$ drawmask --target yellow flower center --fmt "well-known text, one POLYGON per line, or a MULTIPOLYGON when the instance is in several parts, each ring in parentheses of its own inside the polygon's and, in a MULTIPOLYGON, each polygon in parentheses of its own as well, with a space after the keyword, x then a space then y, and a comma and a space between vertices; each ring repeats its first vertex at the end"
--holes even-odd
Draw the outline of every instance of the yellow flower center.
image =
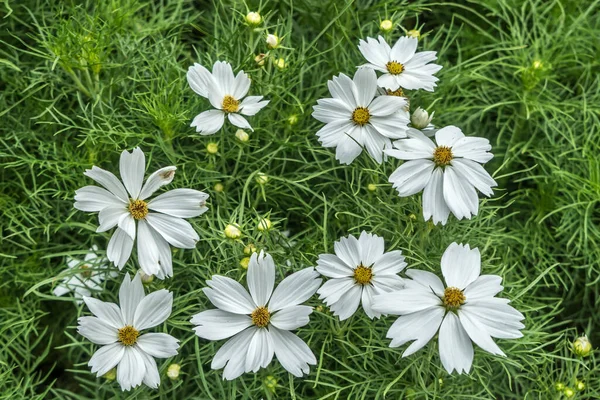
POLYGON ((398 89, 393 91, 389 89, 386 90, 387 95, 399 97, 405 97, 405 95, 401 87, 398 89))
POLYGON ((362 107, 358 107, 353 111, 352 116, 352 121, 356 124, 362 126, 363 126, 369 122, 371 116, 369 111, 368 108, 362 107))
POLYGON ((388 72, 393 75, 398 75, 403 72, 404 68, 404 66, 396 61, 391 61, 386 64, 386 65, 388 72))
POLYGON ((148 206, 146 202, 142 200, 135 200, 131 199, 128 208, 130 213, 133 217, 134 219, 138 220, 142 219, 146 217, 148 213, 148 206))
POLYGON ((444 304, 447 308, 456 309, 461 306, 465 302, 466 298, 462 291, 455 287, 447 287, 444 292, 443 301, 444 304))
POLYGON ((128 325, 118 330, 118 340, 125 346, 130 346, 134 345, 137 341, 139 334, 138 330, 132 326, 128 325))
POLYGON ((354 270, 354 278, 357 283, 363 285, 365 285, 371 282, 372 276, 372 270, 370 267, 366 267, 361 264, 354 270))
POLYGON ((234 113, 238 111, 239 109, 239 101, 237 100, 233 97, 229 95, 226 95, 223 100, 222 107, 223 111, 227 113, 234 113))
POLYGON ((434 150, 433 159, 434 163, 438 166, 444 166, 449 165, 452 159, 453 159, 453 155, 451 150, 452 149, 446 146, 439 146, 434 150))
POLYGON ((262 328, 267 326, 270 320, 270 314, 267 308, 265 307, 258 307, 252 312, 251 317, 253 324, 258 327, 262 328))
POLYGON ((90 265, 86 264, 79 266, 80 271, 80 275, 84 278, 87 279, 91 278, 92 272, 90 269, 91 268, 90 265))

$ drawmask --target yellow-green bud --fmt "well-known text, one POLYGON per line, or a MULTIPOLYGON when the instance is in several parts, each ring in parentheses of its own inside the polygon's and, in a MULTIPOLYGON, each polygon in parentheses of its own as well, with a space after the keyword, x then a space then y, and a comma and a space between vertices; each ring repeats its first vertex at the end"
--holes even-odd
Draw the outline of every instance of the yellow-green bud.
POLYGON ((235 134, 236 138, 242 142, 247 142, 249 139, 249 134, 245 131, 241 129, 238 129, 235 134))
POLYGON ((583 381, 577 380, 575 386, 578 391, 582 391, 585 390, 585 383, 583 381))
POLYGON ((147 274, 141 270, 139 270, 139 274, 142 282, 144 285, 148 285, 152 283, 154 279, 154 275, 150 274, 147 274))
POLYGON ((214 190, 219 193, 223 192, 224 190, 224 185, 221 183, 219 182, 214 185, 214 190))
POLYGON ((263 231, 269 230, 272 226, 272 224, 270 220, 266 218, 264 218, 260 220, 258 224, 258 230, 262 232, 263 231))
POLYGON ((258 66, 264 66, 265 62, 266 55, 267 54, 261 53, 256 56, 255 57, 254 59, 258 66))
POLYGON ((419 30, 413 29, 408 31, 407 34, 408 37, 415 38, 419 39, 421 35, 419 30))
POLYGON ((561 382, 556 382, 555 385, 555 389, 560 392, 561 392, 565 389, 565 385, 561 382))
POLYGON ((575 394, 575 391, 571 388, 566 387, 563 391, 564 396, 568 398, 572 398, 575 394))
POLYGON ((237 225, 237 224, 234 225, 230 224, 228 225, 227 225, 224 231, 226 237, 230 239, 239 239, 241 236, 241 231, 237 225))
POLYGON ((116 378, 117 373, 116 368, 113 368, 110 370, 105 374, 103 376, 106 380, 110 381, 114 381, 116 378))
POLYGON ((439 378, 438 381, 439 386, 442 387, 444 383, 443 379, 441 378, 439 378))
POLYGON ((246 16, 245 18, 247 23, 250 25, 257 25, 261 23, 262 22, 262 18, 260 14, 257 12, 249 12, 246 16))
POLYGON ((392 30, 393 28, 393 23, 391 20, 387 19, 380 22, 380 30, 386 32, 388 32, 392 30))
POLYGON ((267 184, 269 180, 269 178, 266 174, 262 173, 258 173, 255 179, 258 184, 263 185, 267 184))
POLYGON ((242 258, 239 264, 243 269, 247 269, 249 265, 250 259, 250 257, 246 257, 242 258))
POLYGON ((539 60, 534 60, 532 64, 533 69, 542 69, 543 67, 543 63, 539 60))
POLYGON ((377 190, 377 186, 375 184, 371 183, 372 184, 368 184, 367 188, 369 191, 373 192, 377 190))
POLYGON ((276 67, 281 70, 285 69, 286 65, 287 67, 285 60, 282 58, 278 58, 275 62, 276 67))
POLYGON ((581 357, 585 357, 589 355, 592 350, 592 345, 586 335, 583 335, 575 340, 573 343, 573 350, 575 354, 581 357))
POLYGON ((244 254, 249 255, 256 252, 257 250, 256 246, 255 245, 250 243, 251 244, 246 245, 243 250, 244 254))
POLYGON ((266 377, 264 381, 265 386, 273 392, 277 385, 277 379, 273 376, 270 375, 266 377))
POLYGON ((314 309, 318 312, 323 312, 324 310, 323 306, 321 305, 318 306, 314 309))
POLYGON ((273 34, 268 34, 266 38, 266 41, 267 45, 270 49, 274 49, 278 47, 279 47, 280 42, 280 38, 277 35, 273 34))
POLYGON ((211 142, 207 144, 206 148, 208 153, 213 155, 217 153, 218 151, 218 144, 213 142, 211 142))
POLYGON ((173 363, 174 364, 170 364, 167 371, 167 376, 172 380, 176 380, 179 378, 179 374, 181 369, 181 367, 179 364, 173 363))
POLYGON ((294 115, 289 116, 287 120, 289 124, 293 126, 293 125, 297 124, 298 120, 298 116, 294 114, 294 115))

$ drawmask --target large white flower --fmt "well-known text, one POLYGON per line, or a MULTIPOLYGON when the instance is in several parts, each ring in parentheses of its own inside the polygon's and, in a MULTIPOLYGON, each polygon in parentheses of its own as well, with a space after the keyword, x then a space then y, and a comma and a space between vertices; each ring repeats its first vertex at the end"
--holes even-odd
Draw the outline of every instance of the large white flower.
POLYGON ((274 291, 275 266, 271 256, 262 252, 252 254, 248 268, 247 279, 250 294, 235 280, 222 276, 214 276, 207 283, 210 287, 202 289, 208 298, 218 309, 206 310, 195 315, 191 320, 192 324, 197 325, 194 329, 198 336, 210 340, 219 340, 231 337, 217 352, 212 360, 211 369, 224 368, 223 377, 228 380, 235 379, 245 372, 256 372, 261 368, 267 367, 275 355, 283 367, 295 376, 300 377, 309 371, 309 364, 316 364, 315 356, 305 342, 290 331, 308 324, 312 308, 301 304, 313 295, 321 283, 318 273, 312 268, 306 268, 286 277, 274 291))
POLYGON ((410 196, 423 190, 423 214, 426 221, 433 217, 434 224, 440 223, 446 224, 450 211, 459 219, 465 218, 470 219, 472 215, 477 215, 479 203, 475 188, 488 197, 493 194, 492 187, 498 185, 481 164, 485 163, 493 157, 488 139, 476 137, 465 137, 461 130, 454 126, 448 126, 438 130, 435 134, 436 143, 416 129, 408 129, 409 138, 396 141, 393 150, 386 150, 386 154, 402 160, 408 160, 393 172, 389 179, 401 197, 410 196))
POLYGON ((158 188, 171 182, 175 174, 176 166, 171 166, 162 168, 150 175, 142 187, 145 170, 145 155, 138 147, 131 152, 123 151, 120 158, 120 173, 123 183, 112 173, 95 166, 90 170, 86 170, 85 175, 91 178, 104 187, 86 186, 76 191, 74 208, 88 212, 99 212, 99 226, 96 232, 104 232, 118 226, 108 243, 107 254, 108 259, 121 269, 130 257, 136 234, 138 238, 137 243, 139 264, 144 272, 162 279, 173 275, 170 245, 180 248, 194 248, 199 237, 189 222, 182 219, 199 216, 208 210, 205 204, 209 196, 203 192, 191 189, 175 189, 162 194, 151 200, 147 200, 158 188))
POLYGON ((384 73, 378 79, 378 85, 393 91, 401 87, 408 90, 419 89, 433 91, 439 79, 432 75, 440 70, 442 66, 429 63, 437 59, 435 51, 416 52, 419 39, 408 37, 400 37, 393 47, 389 46, 383 37, 379 35, 378 40, 369 37, 366 41, 360 40, 358 48, 368 62, 365 66, 384 73))
POLYGON ((94 244, 85 256, 83 260, 67 256, 67 268, 61 275, 66 275, 60 283, 54 288, 53 293, 56 296, 62 296, 72 291, 78 303, 81 303, 82 296, 90 296, 94 292, 101 290, 101 285, 104 280, 110 277, 113 278, 117 276, 116 270, 112 270, 108 260, 104 257, 98 255, 98 247, 94 244))
POLYGON ((172 293, 164 289, 158 290, 146 296, 138 273, 132 281, 127 272, 119 291, 120 306, 88 297, 83 298, 89 309, 95 316, 79 317, 78 332, 92 342, 103 346, 94 353, 88 364, 99 378, 117 365, 117 378, 122 390, 129 390, 143 383, 152 388, 157 388, 160 382, 160 378, 155 358, 166 358, 176 355, 179 347, 178 340, 166 333, 150 333, 140 334, 141 331, 162 324, 171 314, 173 298, 172 293))
POLYGON ((353 315, 361 302, 364 310, 369 318, 380 317, 382 314, 372 308, 372 299, 375 294, 397 290, 403 287, 403 279, 396 275, 407 266, 401 251, 397 250, 384 253, 384 238, 363 231, 358 239, 351 235, 334 243, 335 254, 321 254, 317 261, 317 271, 321 274, 330 278, 318 291, 320 297, 341 320, 345 320, 353 315))
POLYGON ((242 115, 253 116, 270 102, 262 100, 263 96, 246 96, 249 90, 251 82, 246 73, 242 70, 234 77, 231 65, 226 62, 218 61, 214 64, 212 73, 200 64, 196 64, 188 69, 187 78, 190 87, 198 94, 203 97, 208 98, 211 104, 215 109, 202 112, 194 118, 190 126, 195 128, 202 135, 210 135, 215 133, 224 125, 225 114, 231 123, 239 128, 253 130, 248 122, 242 115))
POLYGON ((402 110, 406 105, 406 98, 394 96, 376 96, 378 88, 375 72, 367 68, 360 68, 356 73, 353 80, 342 73, 328 82, 329 90, 333 98, 320 99, 314 107, 313 117, 326 124, 316 134, 324 147, 336 147, 336 157, 342 164, 349 164, 362 152, 363 146, 377 162, 381 163, 384 157, 383 150, 392 147, 391 139, 396 139, 406 137, 406 131, 409 121, 408 114, 402 110))
POLYGON ((497 355, 505 355, 491 338, 514 339, 523 336, 520 330, 525 327, 520 321, 524 319, 523 315, 508 304, 510 300, 494 297, 502 290, 501 277, 494 275, 480 275, 480 254, 478 249, 452 243, 442 255, 441 268, 447 287, 434 273, 413 269, 405 271, 412 280, 407 279, 405 288, 395 292, 375 296, 373 307, 383 313, 401 315, 388 330, 387 337, 392 339, 391 347, 401 346, 408 342, 413 341, 401 356, 407 357, 425 346, 439 330, 439 351, 442 364, 449 374, 455 369, 458 373, 469 372, 473 362, 474 352, 471 341, 487 352, 497 355))

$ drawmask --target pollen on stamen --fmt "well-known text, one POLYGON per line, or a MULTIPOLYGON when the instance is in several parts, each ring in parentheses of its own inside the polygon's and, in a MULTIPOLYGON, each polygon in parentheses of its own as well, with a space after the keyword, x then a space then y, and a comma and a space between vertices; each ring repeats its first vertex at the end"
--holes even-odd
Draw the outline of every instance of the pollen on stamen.
POLYGON ((131 346, 136 343, 139 336, 139 331, 132 326, 128 325, 118 330, 118 340, 125 346, 131 346))
POLYGON ((369 111, 368 108, 364 107, 358 107, 353 111, 352 116, 352 121, 356 124, 362 126, 363 126, 369 122, 371 116, 369 111))
POLYGON ((455 287, 447 287, 444 292, 443 301, 444 305, 448 308, 452 309, 456 309, 461 306, 465 302, 466 298, 463 292, 459 289, 455 287))
POLYGON ((129 204, 128 209, 130 213, 134 219, 138 220, 142 219, 146 217, 148 213, 148 206, 146 202, 142 200, 135 200, 131 199, 129 204))
POLYGON ((450 147, 444 146, 438 146, 434 151, 433 155, 433 159, 434 163, 438 166, 445 166, 450 164, 453 157, 452 151, 450 147))
POLYGON ((393 75, 398 75, 404 71, 404 65, 396 61, 389 61, 386 65, 388 72, 393 75))
POLYGON ((369 284, 371 282, 372 278, 372 269, 369 267, 363 266, 361 263, 354 271, 354 278, 357 283, 363 285, 369 284))
POLYGON ((230 95, 226 95, 223 100, 222 104, 222 108, 224 112, 230 113, 234 113, 238 111, 239 109, 239 104, 240 102, 230 95))
POLYGON ((251 316, 252 321, 254 325, 260 328, 266 327, 269 323, 270 319, 270 313, 266 307, 261 307, 256 308, 252 313, 251 316))

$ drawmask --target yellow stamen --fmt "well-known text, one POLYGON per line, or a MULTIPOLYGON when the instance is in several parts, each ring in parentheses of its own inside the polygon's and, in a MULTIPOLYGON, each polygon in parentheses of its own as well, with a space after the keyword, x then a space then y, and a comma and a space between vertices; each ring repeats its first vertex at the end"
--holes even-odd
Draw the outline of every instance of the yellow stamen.
POLYGON ((450 147, 444 146, 439 146, 434 150, 433 159, 434 163, 438 166, 445 166, 450 164, 453 157, 452 151, 450 147))
POLYGON ((148 213, 148 206, 146 202, 142 200, 135 200, 131 199, 128 208, 130 213, 133 217, 134 219, 138 220, 142 219, 146 217, 148 213))
POLYGON ((465 302, 466 298, 462 291, 455 287, 447 287, 444 292, 443 301, 444 305, 448 308, 456 309, 461 306, 465 302))
POLYGON ((127 346, 131 346, 136 343, 139 336, 139 332, 132 326, 128 325, 118 330, 118 339, 123 345, 127 346))
POLYGON ((386 65, 388 72, 393 75, 398 75, 403 72, 404 68, 404 66, 396 61, 391 61, 386 64, 386 65))
POLYGON ((229 95, 226 95, 223 100, 222 107, 223 111, 227 113, 234 113, 238 111, 239 109, 239 104, 240 102, 233 97, 229 95))
POLYGON ((353 111, 352 116, 352 121, 356 124, 362 126, 363 126, 369 122, 371 116, 369 111, 368 108, 362 107, 358 107, 353 111))
POLYGON ((260 328, 266 327, 268 324, 270 320, 270 314, 267 308, 262 306, 257 308, 252 312, 251 317, 252 321, 254 325, 260 328))
POLYGON ((372 270, 370 267, 366 267, 361 264, 354 270, 354 277, 355 281, 359 284, 365 285, 371 282, 372 276, 372 270))
POLYGON ((387 95, 399 97, 405 97, 405 95, 402 89, 403 88, 396 89, 398 90, 393 91, 389 89, 386 90, 387 95))

